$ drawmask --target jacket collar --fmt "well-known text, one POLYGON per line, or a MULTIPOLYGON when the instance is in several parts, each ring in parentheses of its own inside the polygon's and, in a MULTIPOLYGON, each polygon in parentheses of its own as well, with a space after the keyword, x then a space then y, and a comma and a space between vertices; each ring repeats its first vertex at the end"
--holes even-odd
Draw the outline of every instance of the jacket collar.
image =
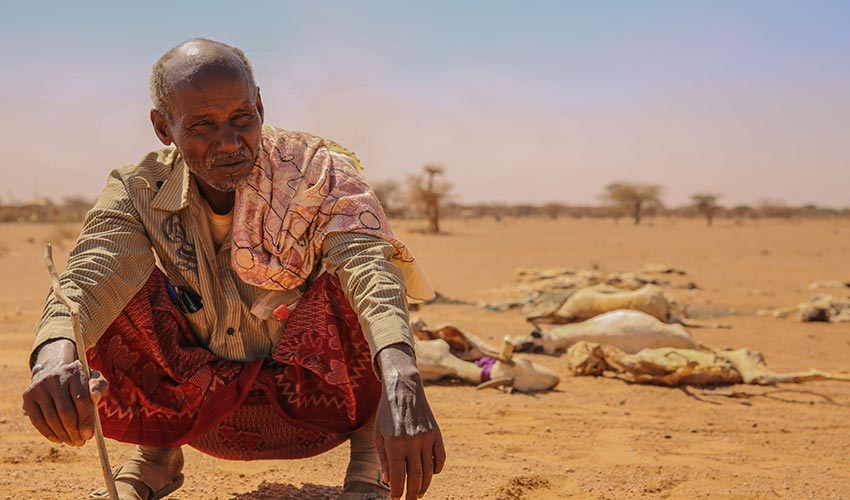
POLYGON ((187 206, 189 202, 189 194, 191 183, 190 172, 183 159, 176 153, 171 172, 164 181, 159 191, 154 197, 152 201, 151 207, 155 209, 173 212, 181 210, 187 206))

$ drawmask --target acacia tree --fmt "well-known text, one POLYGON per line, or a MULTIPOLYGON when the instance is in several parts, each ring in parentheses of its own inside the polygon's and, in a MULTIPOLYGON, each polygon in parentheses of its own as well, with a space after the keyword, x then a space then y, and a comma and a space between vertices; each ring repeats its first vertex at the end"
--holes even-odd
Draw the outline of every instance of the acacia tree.
POLYGON ((541 210, 545 215, 552 219, 557 219, 561 215, 567 212, 567 207, 560 203, 554 202, 550 202, 542 205, 541 210))
POLYGON ((718 207, 717 204, 717 200, 722 195, 711 193, 696 193, 690 197, 694 207, 702 214, 706 217, 707 225, 712 227, 713 223, 713 219, 718 207))
POLYGON ((408 177, 409 196, 412 204, 417 205, 424 214, 429 224, 428 230, 432 233, 440 233, 439 222, 442 204, 451 192, 451 184, 445 181, 438 180, 436 177, 444 174, 444 169, 438 165, 428 164, 423 167, 422 173, 418 175, 412 175, 408 177))
POLYGON ((605 191, 602 195, 603 199, 618 207, 624 212, 630 214, 633 218, 636 225, 640 224, 643 213, 647 210, 661 207, 662 203, 660 199, 661 192, 663 188, 659 185, 621 182, 615 182, 606 186, 605 191))

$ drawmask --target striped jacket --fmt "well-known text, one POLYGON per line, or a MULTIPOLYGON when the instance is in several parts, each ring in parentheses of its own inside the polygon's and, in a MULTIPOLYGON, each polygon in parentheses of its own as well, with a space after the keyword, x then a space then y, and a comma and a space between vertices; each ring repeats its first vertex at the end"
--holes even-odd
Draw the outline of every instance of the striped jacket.
MULTIPOLYGON (((229 240, 216 251, 201 195, 189 170, 174 148, 166 148, 148 153, 139 163, 113 170, 96 204, 88 214, 65 271, 60 278, 64 292, 80 305, 82 330, 87 346, 94 344, 133 296, 142 287, 155 266, 159 266, 175 288, 191 290, 201 297, 203 308, 185 315, 197 339, 213 353, 227 360, 246 361, 269 356, 280 335, 281 324, 275 319, 262 319, 249 311, 267 291, 242 282, 231 268, 229 240)), ((379 238, 363 234, 335 233, 325 238, 322 248, 322 270, 335 273, 358 315, 373 356, 384 347, 398 343, 413 344, 405 298, 405 285, 401 270, 388 260, 394 251, 393 246, 379 238)), ((74 340, 67 309, 56 301, 51 292, 47 298, 42 316, 37 324, 33 355, 43 343, 59 338, 74 340)))

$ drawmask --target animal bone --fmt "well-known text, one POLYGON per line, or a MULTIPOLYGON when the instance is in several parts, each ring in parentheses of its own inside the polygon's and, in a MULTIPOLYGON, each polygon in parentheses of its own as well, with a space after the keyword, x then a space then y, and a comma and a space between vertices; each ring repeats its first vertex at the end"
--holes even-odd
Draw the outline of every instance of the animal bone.
POLYGON ((529 336, 514 340, 517 352, 540 352, 552 355, 564 351, 577 342, 584 341, 613 345, 628 353, 634 353, 644 348, 661 347, 700 348, 699 344, 692 339, 688 331, 680 324, 667 324, 646 313, 630 310, 618 310, 608 312, 579 323, 564 325, 545 331, 533 331, 529 336))
POLYGON ((761 354, 748 349, 730 350, 700 350, 669 348, 644 349, 634 354, 628 354, 613 346, 581 341, 573 345, 567 352, 569 369, 575 375, 601 375, 623 379, 629 382, 669 386, 690 385, 700 386, 737 384, 772 385, 783 382, 802 382, 812 380, 829 380, 850 381, 850 372, 830 373, 814 369, 801 372, 775 373, 768 369, 761 354))

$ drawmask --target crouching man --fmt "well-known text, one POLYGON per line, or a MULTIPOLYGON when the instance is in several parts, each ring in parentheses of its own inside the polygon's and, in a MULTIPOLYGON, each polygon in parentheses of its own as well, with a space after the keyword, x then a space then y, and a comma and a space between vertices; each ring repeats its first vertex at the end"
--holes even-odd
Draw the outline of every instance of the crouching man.
POLYGON ((361 176, 357 157, 332 141, 263 125, 264 109, 250 64, 240 49, 197 38, 173 48, 154 65, 151 81, 153 108, 150 115, 155 134, 167 148, 146 154, 140 162, 113 171, 95 207, 90 211, 61 281, 64 292, 79 305, 90 363, 106 379, 85 380, 76 356, 68 313, 52 296, 47 300, 31 356, 32 382, 24 394, 24 408, 36 428, 50 441, 80 446, 93 436, 93 411, 99 411, 106 437, 139 445, 135 454, 114 472, 121 500, 150 500, 165 497, 183 484, 181 446, 187 444, 213 456, 236 460, 302 458, 322 453, 350 439, 351 453, 341 500, 363 500, 422 496, 446 460, 441 434, 425 396, 415 359, 404 294, 423 299, 432 294, 405 245, 393 237, 378 201, 361 176))

